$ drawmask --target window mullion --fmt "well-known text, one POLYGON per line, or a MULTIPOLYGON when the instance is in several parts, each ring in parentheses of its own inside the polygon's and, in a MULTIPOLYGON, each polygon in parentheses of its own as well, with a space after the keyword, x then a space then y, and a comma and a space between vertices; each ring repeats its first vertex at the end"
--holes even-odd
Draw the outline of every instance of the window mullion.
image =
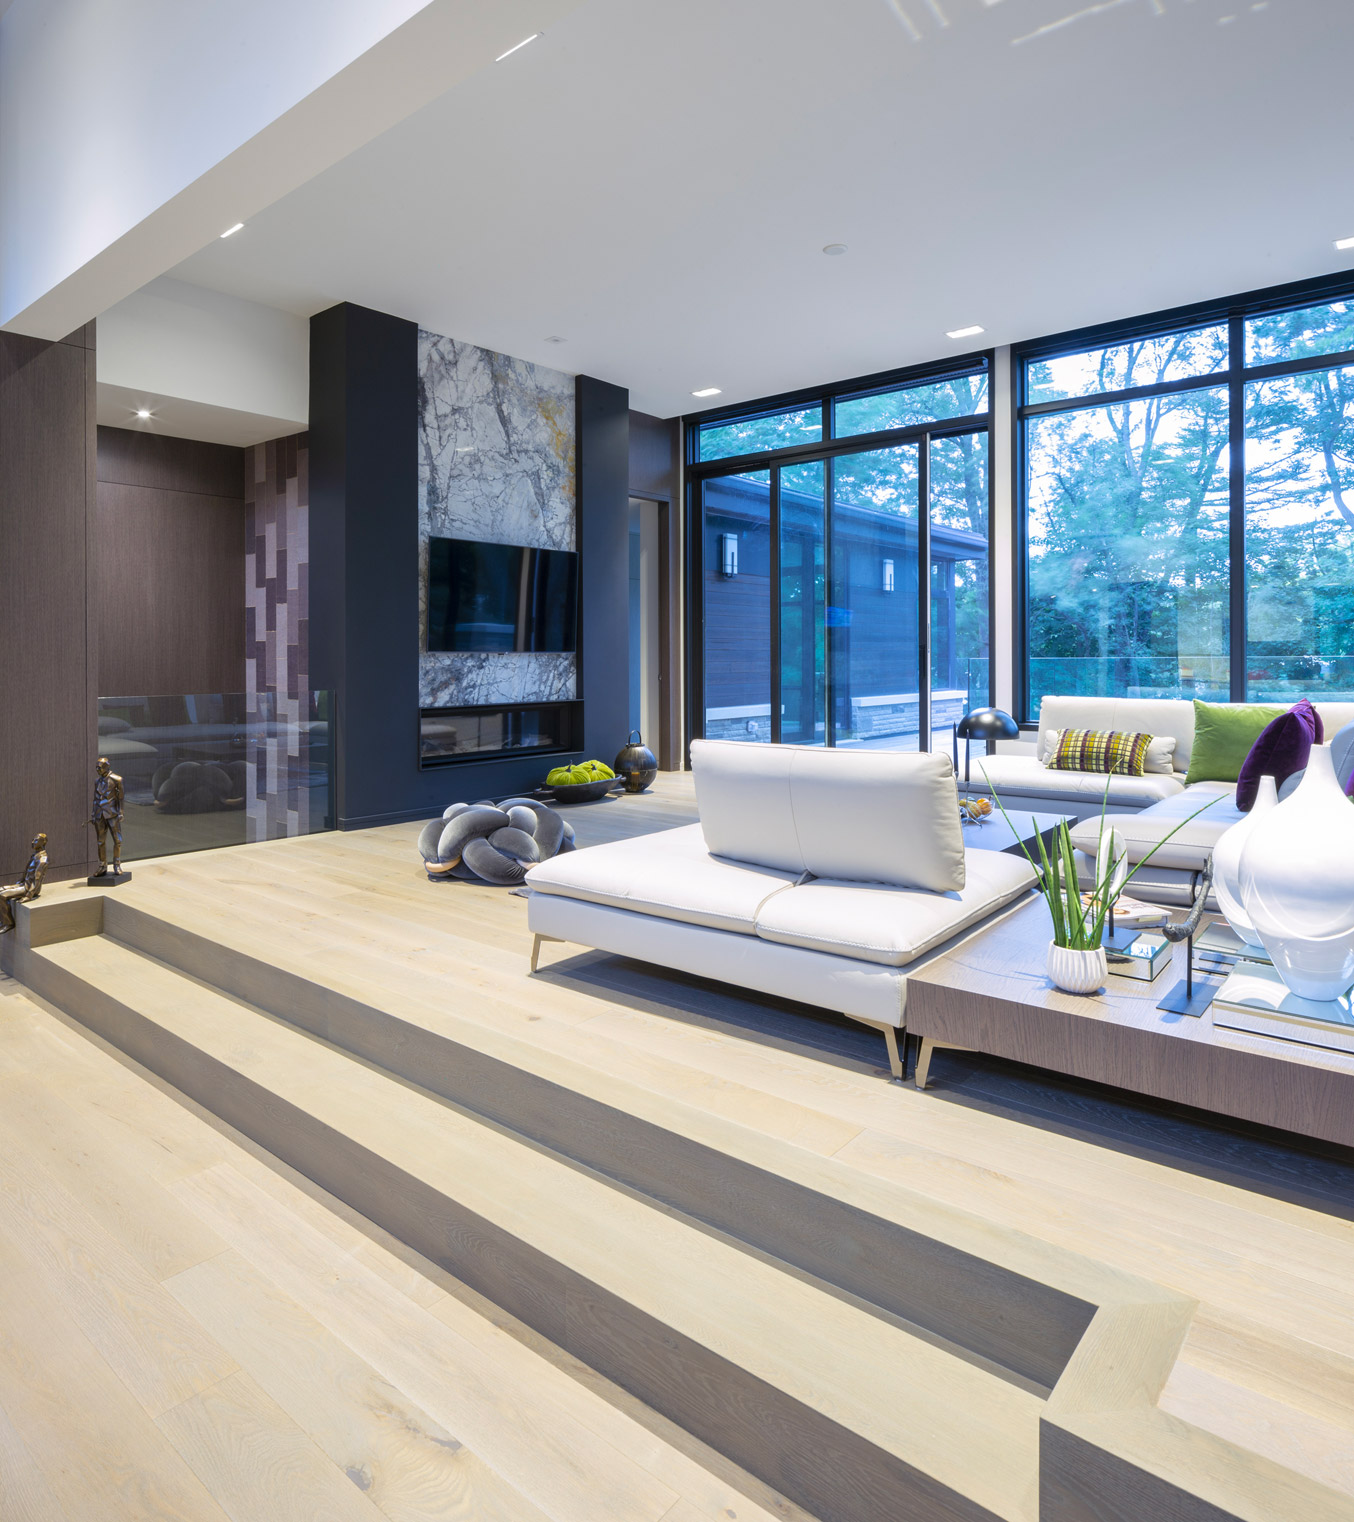
POLYGON ((1229 321, 1229 643, 1230 693, 1232 702, 1245 702, 1247 698, 1247 621, 1245 503, 1245 392, 1244 359, 1245 325, 1242 315, 1233 314, 1229 321))

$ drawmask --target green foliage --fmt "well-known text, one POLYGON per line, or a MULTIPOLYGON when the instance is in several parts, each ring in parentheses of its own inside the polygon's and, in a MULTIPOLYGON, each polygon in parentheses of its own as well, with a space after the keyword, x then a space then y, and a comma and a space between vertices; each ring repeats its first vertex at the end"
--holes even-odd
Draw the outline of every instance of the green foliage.
MULTIPOLYGON (((1046 692, 1228 696, 1230 600, 1228 391, 1222 385, 1032 418, 1027 425, 1029 473, 1029 614, 1032 699, 1046 692)), ((1246 391, 1246 545, 1248 668, 1252 697, 1354 696, 1354 369, 1334 368, 1248 384, 1246 391)), ((1226 364, 1225 329, 1214 328, 1148 340, 1030 366, 1033 396, 1082 395, 1215 372, 1226 364)), ((1249 321, 1248 360, 1258 364, 1354 348, 1354 303, 1338 303, 1249 321)))

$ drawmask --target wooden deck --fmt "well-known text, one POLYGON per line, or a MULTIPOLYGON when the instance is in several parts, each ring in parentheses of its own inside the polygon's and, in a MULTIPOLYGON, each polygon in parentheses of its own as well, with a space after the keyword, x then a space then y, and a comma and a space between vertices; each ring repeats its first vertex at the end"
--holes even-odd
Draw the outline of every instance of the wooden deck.
MULTIPOLYGON (((98 1522, 105 1518, 627 1518, 693 1522, 797 1516, 791 1504, 199 1110, 10 981, 0 1011, 0 1516, 98 1522)), ((455 1017, 587 1069, 851 1170, 863 1189, 882 1180, 1199 1302, 1158 1404, 1162 1410, 1354 1505, 1354 1226, 1347 1219, 1077 1136, 890 1083, 870 1033, 798 1037, 792 1012, 683 975, 567 947, 549 948, 540 977, 528 979, 525 903, 499 889, 427 881, 414 852, 416 824, 139 863, 120 900, 238 940, 337 989, 440 985, 455 1017)), ((688 777, 663 776, 655 793, 572 809, 580 846, 688 822, 695 816, 688 777)), ((59 883, 42 902, 77 904, 90 890, 59 883)))

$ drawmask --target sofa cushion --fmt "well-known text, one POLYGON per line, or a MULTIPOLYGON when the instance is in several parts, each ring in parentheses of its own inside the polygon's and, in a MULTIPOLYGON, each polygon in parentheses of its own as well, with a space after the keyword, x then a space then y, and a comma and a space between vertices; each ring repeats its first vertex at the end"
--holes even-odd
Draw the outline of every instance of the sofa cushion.
POLYGON ((1084 803, 1089 799, 1099 802, 1105 795, 1107 782, 1109 791, 1108 802, 1111 807, 1144 807, 1183 791, 1183 783, 1177 774, 1148 773, 1138 777, 1050 770, 1033 756, 997 755, 972 760, 972 787, 989 786, 998 796, 1033 797, 1051 802, 1063 801, 1084 803))
POLYGON ((1195 738, 1186 780, 1187 784, 1203 781, 1236 782, 1245 759, 1266 726, 1286 711, 1283 706, 1255 704, 1210 704, 1195 699, 1195 738))
POLYGON ((1022 856, 973 848, 967 852, 966 884, 961 891, 942 893, 820 878, 765 899, 757 913, 756 933, 762 940, 845 956, 889 966, 905 966, 949 938, 983 920, 1033 887, 1036 875, 1022 856))
POLYGON ((1188 769, 1194 733, 1194 710, 1192 701, 1169 699, 1121 698, 1048 695, 1042 699, 1039 715, 1040 737, 1039 760, 1047 760, 1047 751, 1043 737, 1048 729, 1081 728, 1099 730, 1122 730, 1146 732, 1159 737, 1169 736, 1175 738, 1174 765, 1176 771, 1183 772, 1188 769))
POLYGON ((709 853, 699 824, 572 851, 530 868, 525 881, 532 890, 749 935, 754 934, 756 913, 768 898, 789 888, 800 875, 721 859, 709 853))
MULTIPOLYGON (((1141 863, 1153 847, 1160 846, 1151 857, 1152 867, 1200 871, 1220 836, 1243 817, 1235 802, 1235 787, 1224 782, 1210 781, 1193 785, 1134 814, 1115 816, 1110 822, 1123 839, 1130 865, 1141 863), (1205 811, 1184 827, 1166 845, 1160 845, 1168 833, 1202 807, 1205 811)), ((1070 830, 1073 847, 1094 858, 1099 836, 1100 818, 1087 818, 1070 830)))
POLYGON ((692 762, 701 826, 708 849, 716 855, 797 873, 943 892, 960 890, 964 885, 965 859, 953 768, 944 754, 813 748, 699 740, 692 743, 692 762))
MULTIPOLYGON (((1143 772, 1170 775, 1174 772, 1174 757, 1176 742, 1173 736, 1154 736, 1150 739, 1143 767, 1143 772)), ((1041 732, 1037 745, 1037 753, 1046 765, 1056 750, 1061 736, 1065 731, 1049 729, 1041 732)))
POLYGON ((1045 763, 1050 770, 1091 772, 1101 774, 1140 776, 1144 774, 1148 751, 1154 737, 1145 732, 1109 731, 1070 729, 1056 732, 1057 740, 1045 763))
POLYGON ((1237 779, 1237 807, 1244 812, 1249 812, 1255 802, 1261 776, 1272 775, 1280 789, 1289 778, 1306 769, 1312 745, 1324 742, 1324 729, 1322 720, 1308 700, 1302 699, 1286 712, 1269 723, 1256 740, 1241 767, 1237 779))

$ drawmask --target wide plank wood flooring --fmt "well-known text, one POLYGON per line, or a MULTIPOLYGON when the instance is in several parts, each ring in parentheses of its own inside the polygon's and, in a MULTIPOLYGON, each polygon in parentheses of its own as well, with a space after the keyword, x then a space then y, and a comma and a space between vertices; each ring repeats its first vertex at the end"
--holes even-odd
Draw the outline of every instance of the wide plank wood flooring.
MULTIPOLYGON (((274 1517, 255 1498, 279 1485, 315 1498, 309 1514, 332 1515, 583 1517, 587 1482, 540 1475, 538 1444, 508 1442, 505 1413, 532 1395, 537 1421, 568 1420, 589 1437, 578 1459, 627 1502, 589 1517, 786 1517, 786 1505, 674 1434, 448 1281, 170 1098, 61 1020, 14 993, 0 1001, 0 1183, 6 1215, 0 1230, 0 1484, 0 1517, 274 1517), (437 1322, 479 1353, 478 1382, 442 1403, 405 1365, 375 1355, 437 1322), (223 1166, 272 1198, 270 1211, 223 1222, 200 1183, 223 1166), (130 1474, 149 1492, 123 1511, 109 1494, 130 1474), (88 1398, 100 1405, 87 1426, 74 1419, 88 1398), (84 1365, 97 1372, 81 1397, 84 1365)), ((1194 1297, 1201 1306, 1161 1403, 1175 1414, 1354 1495, 1354 1175, 1349 1159, 999 1065, 935 1063, 936 1092, 889 1084, 876 1034, 673 972, 566 946, 546 947, 540 977, 527 977, 526 903, 500 889, 426 880, 414 851, 418 823, 139 863, 126 897, 208 933, 213 922, 248 928, 258 955, 306 959, 320 982, 439 984, 455 1013, 768 1132, 966 1210, 1119 1266, 1194 1297)), ((690 777, 663 775, 654 793, 570 810, 581 846, 692 821, 690 777)))

